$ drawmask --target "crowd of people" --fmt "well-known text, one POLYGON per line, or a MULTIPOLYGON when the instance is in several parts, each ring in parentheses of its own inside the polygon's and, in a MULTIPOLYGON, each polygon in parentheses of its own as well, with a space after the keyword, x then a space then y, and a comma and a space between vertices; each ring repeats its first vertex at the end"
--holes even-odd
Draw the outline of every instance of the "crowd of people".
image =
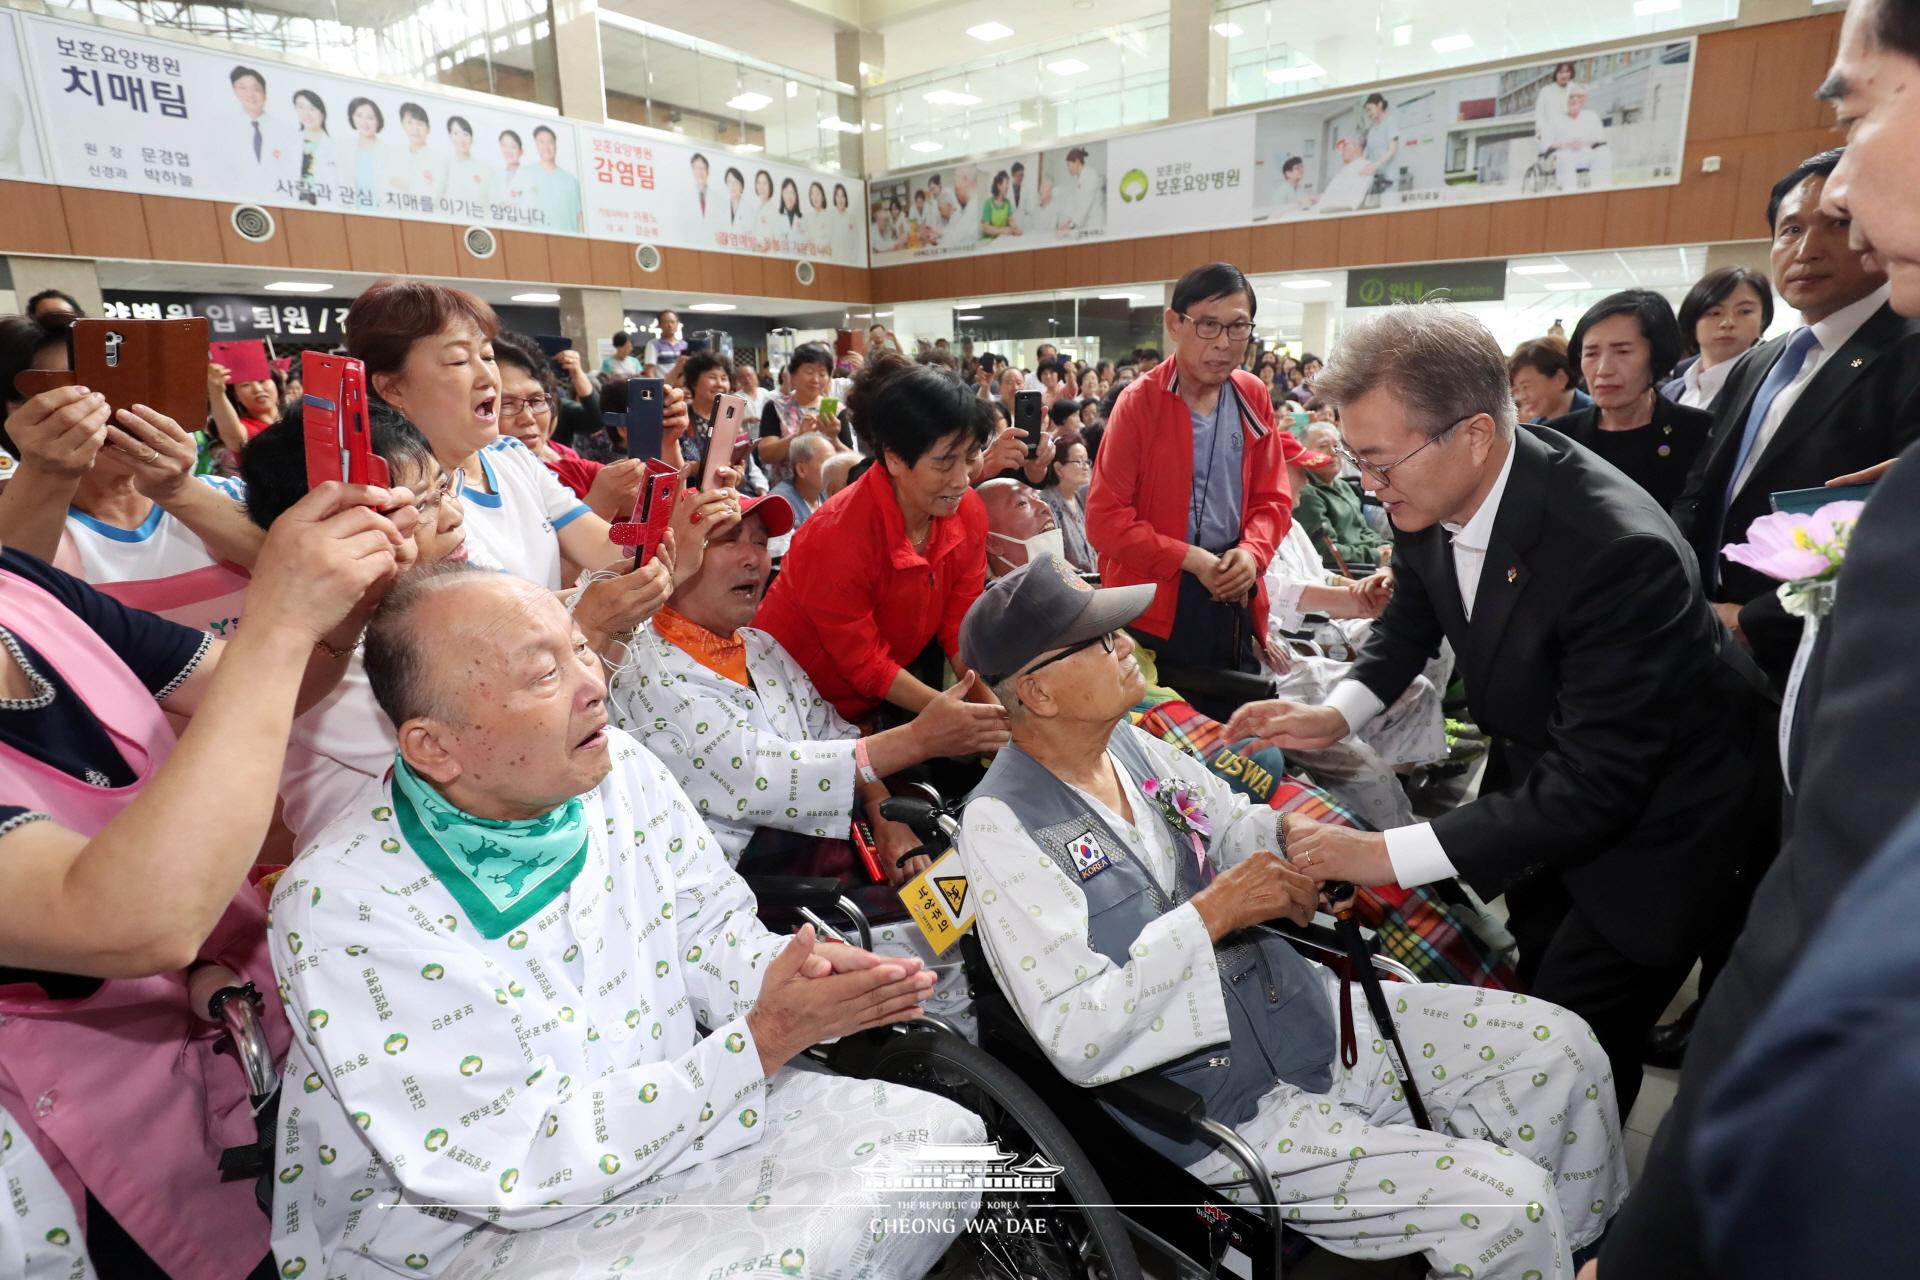
MULTIPOLYGON (((1423 1255, 1431 1274, 1681 1276, 1822 1273, 1835 1247, 1888 1268, 1902 1247, 1870 1197, 1842 1194, 1849 1162, 1883 1148, 1913 1048, 1900 1007, 1916 838, 1897 738, 1915 709, 1906 620, 1920 390, 1920 228, 1906 199, 1920 39, 1883 0, 1850 11, 1828 92, 1853 124, 1849 142, 1785 172, 1770 192, 1771 270, 1714 269, 1674 308, 1646 289, 1603 298, 1572 329, 1503 351, 1477 319, 1445 303, 1390 307, 1348 328, 1327 361, 1255 348, 1256 291, 1232 263, 1198 265, 1172 287, 1161 350, 1090 363, 1041 343, 1029 369, 940 340, 910 353, 878 324, 846 356, 806 343, 774 370, 684 340, 670 312, 640 345, 621 334, 597 375, 511 331, 473 294, 424 280, 381 280, 352 301, 345 352, 363 363, 383 484, 309 483, 302 389, 209 367, 204 421, 17 376, 69 371, 76 301, 49 290, 0 323, 8 474, 0 504, 0 1132, 13 1214, 0 1216, 0 1271, 23 1276, 509 1274, 749 1274, 926 1274, 975 1209, 911 1233, 869 1226, 918 1211, 921 1192, 866 1179, 857 1153, 985 1140, 984 1120, 948 1097, 794 1065, 810 1045, 925 1016, 974 1039, 975 974, 906 925, 876 930, 872 948, 765 924, 746 875, 829 876, 888 922, 935 851, 880 809, 907 782, 968 796, 957 842, 990 975, 1059 1075, 1076 1086, 1153 1073, 1192 1089, 1265 1160, 1293 1230, 1355 1259, 1423 1255), (1811 623, 1732 547, 1775 494, 1872 485, 1823 621, 1811 623), (1389 1060, 1382 1015, 1260 925, 1359 905, 1427 980, 1396 991, 1422 1110, 1389 1060), (242 1074, 219 1057, 210 989, 245 986, 282 1072, 268 1215, 220 1156, 258 1136, 242 1074), (634 376, 667 382, 661 460, 685 479, 659 547, 631 557, 617 544, 648 472, 621 435, 634 376), (1621 1133, 1648 1064, 1686 1062, 1679 1103, 1631 1189, 1621 1133), (749 398, 752 448, 707 465, 720 395, 749 398), (1478 783, 1437 802, 1422 783, 1465 760, 1478 783), (1676 1024, 1654 1025, 1698 963, 1700 1003, 1676 1024), (1857 923, 1896 953, 1862 983, 1857 923)), ((1223 1187, 1242 1178, 1231 1155, 1108 1104, 1141 1147, 1223 1187)))

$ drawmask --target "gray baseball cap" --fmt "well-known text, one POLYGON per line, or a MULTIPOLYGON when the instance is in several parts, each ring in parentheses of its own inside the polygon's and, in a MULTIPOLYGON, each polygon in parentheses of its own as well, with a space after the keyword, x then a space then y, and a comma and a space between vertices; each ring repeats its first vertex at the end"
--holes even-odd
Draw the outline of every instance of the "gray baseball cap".
POLYGON ((959 658, 988 684, 998 684, 1046 652, 1091 640, 1129 624, 1151 605, 1156 589, 1150 584, 1100 589, 1089 587, 1066 562, 1049 552, 989 584, 968 610, 960 629, 959 658))

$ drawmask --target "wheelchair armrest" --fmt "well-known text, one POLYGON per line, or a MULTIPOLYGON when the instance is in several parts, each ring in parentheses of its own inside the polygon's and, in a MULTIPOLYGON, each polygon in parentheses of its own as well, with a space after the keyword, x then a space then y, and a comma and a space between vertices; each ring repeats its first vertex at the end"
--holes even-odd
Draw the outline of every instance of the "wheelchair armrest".
POLYGON ((767 875, 749 875, 742 877, 762 908, 830 910, 835 908, 842 894, 841 886, 835 878, 767 875))
POLYGON ((1146 1073, 1121 1078, 1099 1086, 1091 1091, 1105 1102, 1122 1110, 1141 1123, 1175 1141, 1186 1142, 1201 1140, 1204 1135, 1205 1107, 1200 1095, 1157 1074, 1146 1073))

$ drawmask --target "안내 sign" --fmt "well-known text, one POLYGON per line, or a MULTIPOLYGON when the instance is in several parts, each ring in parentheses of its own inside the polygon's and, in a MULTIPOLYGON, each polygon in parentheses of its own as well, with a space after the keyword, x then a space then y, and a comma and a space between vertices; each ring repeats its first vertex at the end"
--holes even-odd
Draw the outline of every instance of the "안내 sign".
POLYGON ((1505 297, 1506 259, 1474 262, 1454 262, 1349 270, 1347 278, 1347 306, 1352 307, 1386 306, 1404 302, 1418 302, 1432 296, 1442 296, 1454 302, 1477 302, 1500 301, 1505 297))

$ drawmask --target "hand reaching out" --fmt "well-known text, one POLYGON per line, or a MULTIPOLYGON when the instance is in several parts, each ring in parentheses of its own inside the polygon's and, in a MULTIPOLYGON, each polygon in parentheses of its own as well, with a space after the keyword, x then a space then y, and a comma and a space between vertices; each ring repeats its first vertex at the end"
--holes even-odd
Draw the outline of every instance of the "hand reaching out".
POLYGON ((1350 731, 1344 715, 1336 709, 1275 699, 1244 704, 1235 711, 1225 730, 1225 741, 1236 744, 1252 738, 1252 748, 1274 746, 1282 749, 1315 750, 1330 746, 1346 737, 1350 731))

